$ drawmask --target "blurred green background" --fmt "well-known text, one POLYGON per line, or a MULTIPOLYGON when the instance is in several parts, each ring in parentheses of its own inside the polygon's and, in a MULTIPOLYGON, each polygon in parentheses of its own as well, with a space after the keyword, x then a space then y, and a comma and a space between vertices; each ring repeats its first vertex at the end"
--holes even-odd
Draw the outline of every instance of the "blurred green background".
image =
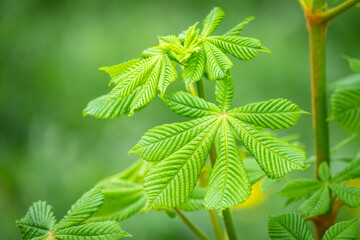
MULTIPOLYGON (((107 75, 97 69, 105 65, 113 65, 140 56, 142 50, 156 44, 158 35, 177 34, 197 21, 201 21, 214 5, 223 8, 227 16, 216 33, 224 32, 247 16, 256 16, 255 20, 246 27, 241 35, 259 38, 265 46, 272 50, 273 54, 262 54, 252 61, 246 63, 237 61, 232 71, 236 89, 234 106, 272 98, 284 97, 293 101, 306 111, 311 111, 310 100, 308 37, 304 17, 297 1, 280 0, 214 1, 186 0, 180 1, 156 0, 152 1, 92 0, 0 0, 0 221, 0 239, 21 239, 14 221, 24 216, 27 209, 33 202, 42 199, 52 204, 59 220, 75 200, 102 178, 120 171, 134 161, 136 156, 126 154, 137 142, 145 131, 156 125, 183 120, 166 108, 162 102, 156 99, 140 113, 115 120, 99 120, 82 116, 82 110, 90 100, 109 91, 107 75)), ((351 73, 342 54, 360 58, 360 9, 354 9, 334 21, 329 27, 327 44, 328 80, 332 82, 351 73)), ((297 204, 284 208, 285 199, 276 195, 276 186, 257 207, 234 211, 234 219, 240 239, 267 239, 267 214, 278 214, 296 209, 297 204)), ((138 214, 122 223, 123 229, 133 234, 136 239, 196 239, 178 218, 172 219, 162 212, 158 213, 151 211, 147 214, 138 214)), ((309 155, 313 154, 313 135, 310 115, 302 116, 295 127, 277 134, 284 135, 299 133, 309 155)), ((331 146, 351 134, 331 122, 331 146)), ((204 230, 212 234, 209 221, 205 213, 187 214, 204 230)), ((359 146, 358 138, 341 151, 338 155, 353 156, 359 146)), ((340 218, 359 216, 359 211, 343 208, 340 218)), ((289 177, 313 176, 313 168, 295 173, 289 177)), ((182 82, 178 80, 169 90, 184 89, 182 82)), ((213 99, 213 86, 206 81, 209 99, 213 99)))

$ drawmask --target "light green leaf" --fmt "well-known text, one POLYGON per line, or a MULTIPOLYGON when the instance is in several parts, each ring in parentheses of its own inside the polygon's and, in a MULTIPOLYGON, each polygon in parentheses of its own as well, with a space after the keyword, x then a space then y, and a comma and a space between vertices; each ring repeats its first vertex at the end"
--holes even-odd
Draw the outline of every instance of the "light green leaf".
POLYGON ((102 193, 104 194, 104 202, 97 212, 89 219, 85 222, 92 222, 107 221, 111 220, 120 221, 125 220, 145 207, 147 199, 146 194, 143 189, 141 184, 135 183, 128 181, 119 179, 108 182, 102 185, 100 185, 102 193))
POLYGON ((220 110, 215 104, 208 102, 201 98, 194 96, 189 93, 181 91, 179 91, 165 96, 164 95, 163 100, 168 107, 178 115, 186 117, 199 118, 207 116, 215 116, 219 114, 220 110))
POLYGON ((101 67, 100 70, 107 72, 110 76, 111 78, 111 82, 117 82, 118 77, 119 78, 131 68, 136 64, 140 62, 140 59, 134 59, 117 65, 101 67))
POLYGON ((206 41, 212 43, 217 47, 229 53, 240 60, 246 61, 250 60, 257 56, 261 52, 269 52, 271 51, 261 46, 261 44, 259 40, 252 38, 241 37, 235 36, 212 36, 206 38, 206 41))
POLYGON ((24 218, 20 220, 16 221, 16 226, 20 228, 22 235, 23 240, 28 240, 40 237, 44 237, 48 235, 48 234, 52 229, 56 222, 54 214, 52 210, 52 206, 48 205, 45 201, 39 201, 34 203, 29 209, 24 218))
POLYGON ((145 49, 142 53, 142 58, 146 59, 156 56, 160 56, 158 55, 164 54, 164 50, 163 49, 153 48, 147 48, 149 49, 145 49))
POLYGON ((180 208, 185 211, 191 212, 193 211, 197 211, 203 209, 203 207, 202 206, 206 190, 205 188, 195 187, 195 188, 190 197, 188 201, 183 204, 180 208))
MULTIPOLYGON (((188 200, 196 184, 210 149, 220 121, 213 117, 212 120, 208 123, 206 128, 202 131, 194 138, 180 149, 164 159, 149 171, 145 179, 144 188, 147 193, 148 199, 148 208, 160 207, 171 208, 181 205, 188 200)), ((171 144, 175 146, 178 144, 171 144)))
POLYGON ((330 184, 330 187, 338 198, 346 205, 353 208, 360 206, 360 188, 356 187, 347 186, 338 184, 330 184))
POLYGON ((146 173, 149 169, 149 168, 153 166, 153 163, 145 161, 146 160, 139 159, 134 163, 124 170, 117 174, 106 178, 102 180, 97 184, 102 185, 104 185, 111 181, 123 180, 127 180, 132 182, 135 183, 142 183, 146 173))
POLYGON ((265 193, 271 189, 271 187, 272 187, 278 183, 281 182, 282 179, 272 179, 268 177, 265 177, 261 183, 261 191, 262 189, 263 193, 265 193))
POLYGON ((324 185, 314 194, 299 207, 299 211, 300 210, 305 213, 306 217, 308 218, 316 215, 320 215, 326 213, 330 207, 330 196, 329 187, 325 185, 324 185))
POLYGON ((268 225, 269 231, 269 235, 272 240, 312 240, 313 238, 310 233, 308 229, 305 221, 301 215, 297 213, 287 213, 282 215, 272 217, 270 215, 268 225))
POLYGON ((233 82, 232 77, 228 77, 221 80, 217 80, 216 83, 215 90, 216 100, 218 103, 221 110, 226 111, 230 108, 232 101, 232 100, 234 93, 234 86, 233 82))
POLYGON ((159 41, 159 44, 162 45, 171 44, 175 45, 180 46, 182 45, 179 39, 174 35, 167 35, 169 36, 164 36, 158 37, 159 41))
POLYGON ((161 95, 163 95, 169 85, 170 84, 176 80, 177 76, 177 72, 173 65, 168 57, 162 57, 162 63, 159 81, 159 88, 161 95))
POLYGON ((187 88, 193 83, 200 80, 203 77, 205 69, 205 64, 206 58, 204 48, 205 47, 201 46, 199 51, 197 52, 192 53, 183 71, 182 72, 181 77, 183 80, 187 88))
POLYGON ((81 223, 85 221, 93 215, 100 207, 103 203, 104 197, 99 188, 98 187, 94 187, 94 188, 84 194, 71 208, 67 213, 67 214, 55 227, 56 229, 60 229, 70 227, 81 223))
POLYGON ((279 98, 261 102, 249 104, 242 107, 236 108, 229 111, 229 115, 237 118, 243 121, 259 126, 266 128, 277 129, 281 129, 288 128, 295 125, 301 115, 306 112, 301 110, 298 106, 290 101, 285 99, 279 98))
POLYGON ((319 176, 322 181, 326 182, 330 181, 331 175, 330 169, 328 164, 325 162, 324 162, 320 164, 319 169, 319 176))
POLYGON ((200 36, 203 37, 205 37, 209 35, 215 31, 225 16, 225 15, 224 11, 220 8, 218 7, 214 7, 206 17, 203 22, 202 25, 202 31, 200 36))
POLYGON ((307 197, 311 196, 311 194, 320 188, 321 188, 322 184, 320 181, 318 181, 310 179, 296 179, 298 180, 291 181, 284 185, 280 191, 279 190, 279 195, 284 196, 290 198, 298 199, 303 197, 307 197))
POLYGON ((199 29, 195 29, 197 22, 196 24, 188 28, 188 30, 186 32, 184 44, 184 48, 187 49, 191 48, 191 46, 192 46, 196 43, 198 39, 198 35, 199 29))
POLYGON ((329 166, 326 162, 324 162, 320 164, 319 169, 319 176, 322 181, 326 182, 330 180, 331 176, 331 174, 329 166))
POLYGON ((204 48, 206 57, 206 61, 205 68, 209 78, 212 81, 222 79, 228 76, 227 72, 233 65, 229 58, 218 48, 211 43, 207 41, 205 41, 201 44, 204 48))
POLYGON ((248 158, 244 159, 243 158, 243 162, 248 176, 251 184, 253 185, 254 184, 266 176, 266 175, 264 172, 257 163, 256 160, 251 157, 248 158))
POLYGON ((360 85, 353 85, 352 87, 346 88, 339 88, 334 91, 331 97, 332 114, 331 117, 335 119, 339 124, 341 126, 347 130, 355 132, 360 132, 360 85))
POLYGON ((247 24, 253 20, 254 19, 253 15, 252 17, 248 17, 246 18, 240 23, 234 27, 224 34, 222 35, 229 36, 235 36, 239 35, 245 26, 247 24))
MULTIPOLYGON (((160 55, 156 55, 148 58, 143 59, 119 78, 114 82, 117 85, 110 91, 110 97, 116 97, 120 98, 125 97, 129 95, 138 87, 148 80, 150 76, 154 74, 152 70, 154 66, 159 64, 160 55)), ((157 69, 160 67, 158 65, 157 69)))
MULTIPOLYGON (((161 74, 165 72, 166 70, 162 71, 162 62, 160 59, 158 62, 153 68, 147 79, 146 79, 144 83, 140 88, 138 93, 134 98, 130 106, 130 110, 129 115, 133 115, 133 114, 135 110, 143 107, 149 103, 156 95, 158 89, 158 85, 161 78, 161 74)), ((162 83, 165 84, 162 86, 164 91, 166 87, 166 83, 162 83)), ((165 77, 163 74, 163 81, 165 77)))
POLYGON ((349 63, 349 65, 352 71, 356 73, 360 73, 360 59, 354 58, 349 57, 345 56, 345 59, 347 59, 349 63))
POLYGON ((331 180, 331 182, 336 182, 338 183, 346 181, 352 179, 360 177, 360 158, 355 160, 354 160, 345 166, 342 170, 335 174, 331 180))
POLYGON ((334 225, 327 230, 324 235, 323 240, 354 240, 358 239, 358 219, 357 219, 352 220, 339 222, 334 225))
POLYGON ((109 98, 108 94, 99 97, 89 102, 87 106, 83 111, 83 116, 89 115, 96 118, 107 119, 114 119, 120 117, 129 113, 129 109, 130 105, 139 91, 138 89, 134 91, 128 96, 121 98, 109 98))
POLYGON ((124 237, 130 237, 131 235, 122 230, 118 223, 115 221, 104 221, 106 222, 101 222, 84 224, 76 226, 69 227, 61 229, 55 229, 54 234, 55 234, 55 238, 63 240, 117 240, 124 237))
POLYGON ((226 118, 224 117, 217 137, 218 149, 218 156, 216 160, 216 163, 211 173, 208 189, 205 196, 204 205, 206 209, 216 209, 220 212, 225 209, 237 205, 246 201, 250 197, 251 191, 251 185, 247 175, 236 145, 235 139, 226 118))
POLYGON ((191 121, 178 123, 166 124, 156 127, 150 130, 141 138, 139 142, 130 152, 138 155, 144 159, 148 161, 160 161, 165 158, 171 155, 172 153, 177 151, 193 140, 197 136, 207 128, 214 122, 214 117, 205 117, 203 118, 195 119, 191 121))
POLYGON ((293 170, 297 169, 302 170, 307 167, 303 163, 306 157, 305 152, 301 149, 294 146, 284 141, 263 133, 257 130, 241 121, 231 117, 228 117, 235 131, 239 136, 247 150, 253 155, 264 172, 271 178, 281 178, 293 170))
MULTIPOLYGON (((182 63, 184 59, 185 53, 184 47, 181 45, 177 45, 170 43, 168 44, 162 45, 153 47, 152 49, 161 50, 158 52, 153 52, 154 55, 158 54, 159 55, 163 56, 167 55, 168 58, 176 62, 181 63, 182 63)), ((149 53, 151 54, 150 51, 149 53)))

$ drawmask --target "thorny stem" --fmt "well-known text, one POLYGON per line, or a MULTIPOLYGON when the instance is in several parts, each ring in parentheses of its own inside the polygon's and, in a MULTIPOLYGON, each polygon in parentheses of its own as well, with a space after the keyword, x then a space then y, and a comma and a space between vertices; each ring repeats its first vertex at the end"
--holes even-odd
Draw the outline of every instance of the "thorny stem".
POLYGON ((176 208, 173 209, 177 212, 177 213, 179 216, 183 221, 198 237, 203 240, 211 240, 198 228, 184 215, 180 209, 176 208))
MULTIPOLYGON (((329 129, 327 118, 328 118, 327 105, 327 91, 326 68, 326 34, 328 25, 330 20, 349 9, 357 3, 360 2, 360 0, 349 0, 332 9, 327 10, 327 4, 326 0, 312 0, 310 5, 307 4, 308 0, 299 0, 307 19, 307 23, 309 34, 310 54, 311 76, 312 109, 313 117, 313 122, 315 138, 315 147, 316 163, 315 174, 317 179, 319 179, 318 169, 322 162, 326 162, 330 165, 329 129)), ((317 216, 312 220, 314 223, 316 235, 316 239, 321 239, 327 229, 335 223, 338 210, 341 205, 338 204, 332 201, 330 210, 323 215, 317 216)))
MULTIPOLYGON (((227 232, 229 239, 230 240, 235 240, 238 238, 237 237, 235 229, 232 218, 230 209, 228 208, 224 210, 223 210, 222 214, 223 214, 224 221, 227 232)), ((204 84, 202 79, 196 82, 197 86, 198 94, 199 92, 199 97, 206 99, 204 84)), ((211 165, 214 166, 216 161, 217 155, 215 144, 212 145, 210 152, 210 157, 211 165)))

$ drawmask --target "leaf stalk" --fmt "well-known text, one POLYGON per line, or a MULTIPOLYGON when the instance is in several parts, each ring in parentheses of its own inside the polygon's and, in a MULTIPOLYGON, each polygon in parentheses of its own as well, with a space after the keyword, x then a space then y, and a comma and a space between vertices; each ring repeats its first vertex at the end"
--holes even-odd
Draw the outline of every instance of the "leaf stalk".
POLYGON ((180 209, 176 208, 174 208, 174 209, 179 216, 183 221, 198 237, 203 240, 210 240, 203 232, 190 221, 191 220, 187 218, 180 209))
POLYGON ((322 14, 322 19, 325 21, 329 21, 340 15, 353 7, 357 4, 360 3, 360 0, 348 0, 333 8, 326 11, 322 14))

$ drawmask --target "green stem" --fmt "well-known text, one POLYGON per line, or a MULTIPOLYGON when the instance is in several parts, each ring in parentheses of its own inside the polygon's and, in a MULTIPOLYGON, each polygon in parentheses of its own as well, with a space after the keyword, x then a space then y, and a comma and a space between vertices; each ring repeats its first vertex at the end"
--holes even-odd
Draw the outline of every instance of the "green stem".
POLYGON ((219 221, 216 213, 215 210, 208 210, 209 217, 211 221, 211 223, 213 227, 216 237, 217 240, 223 240, 224 238, 224 236, 222 228, 219 221))
POLYGON ((232 218, 230 209, 228 208, 224 210, 223 210, 222 214, 223 214, 224 221, 226 229, 228 234, 229 240, 235 240, 237 239, 237 235, 236 232, 232 218))
POLYGON ((360 0, 348 0, 335 7, 324 12, 322 16, 323 20, 328 21, 336 17, 345 12, 357 4, 360 3, 360 0))
POLYGON ((193 84, 190 84, 189 89, 189 91, 192 95, 197 96, 197 93, 195 88, 193 84))
MULTIPOLYGON (((304 8, 305 14, 307 21, 309 33, 310 51, 311 79, 312 105, 313 121, 315 140, 316 169, 315 170, 316 178, 319 179, 319 167, 322 162, 327 162, 330 167, 329 128, 327 119, 328 117, 327 94, 326 65, 326 34, 329 21, 343 12, 355 5, 359 0, 349 0, 335 8, 330 10, 326 9, 327 5, 326 0, 313 0, 311 8, 304 8)), ((315 228, 316 239, 320 240, 328 229, 336 222, 336 215, 333 210, 334 206, 334 202, 332 200, 331 206, 328 212, 322 215, 318 216, 313 220, 315 228)))
POLYGON ((188 227, 201 239, 206 240, 211 240, 203 233, 182 213, 182 211, 177 208, 174 208, 174 209, 177 213, 179 216, 188 227))
POLYGON ((327 93, 326 70, 326 60, 325 43, 327 27, 328 22, 311 21, 312 18, 308 18, 308 23, 310 42, 311 85, 312 97, 312 106, 313 122, 315 138, 316 171, 316 176, 319 180, 318 169, 322 162, 326 162, 330 165, 329 128, 327 118, 328 118, 327 101, 327 93))
MULTIPOLYGON (((228 208, 224 210, 223 209, 223 213, 224 221, 225 225, 229 239, 230 240, 236 240, 237 238, 235 229, 232 218, 230 209, 228 208)), ((197 82, 197 89, 200 97, 206 100, 205 90, 203 81, 202 79, 198 81, 197 82)), ((210 157, 211 165, 214 166, 216 161, 217 155, 215 144, 214 143, 210 151, 210 157)))
POLYGON ((205 88, 204 86, 203 79, 200 80, 196 82, 196 83, 199 96, 199 97, 204 99, 205 101, 206 99, 205 88))

